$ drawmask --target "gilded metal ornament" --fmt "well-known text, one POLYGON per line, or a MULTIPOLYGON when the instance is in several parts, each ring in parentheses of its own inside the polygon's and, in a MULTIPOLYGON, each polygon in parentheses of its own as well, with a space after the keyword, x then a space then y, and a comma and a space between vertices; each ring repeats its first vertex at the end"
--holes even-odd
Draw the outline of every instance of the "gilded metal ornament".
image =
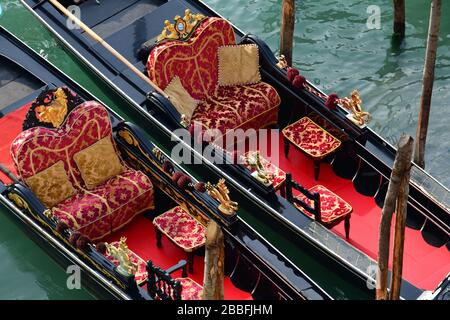
POLYGON ((229 196, 229 191, 225 183, 225 179, 221 178, 218 183, 214 185, 209 182, 207 182, 205 186, 208 193, 211 196, 215 199, 221 203, 218 208, 223 214, 228 215, 232 215, 237 211, 238 207, 238 203, 231 200, 229 196))
POLYGON ((194 30, 205 17, 204 15, 200 14, 192 14, 189 9, 186 9, 184 17, 180 17, 179 15, 175 16, 173 25, 168 19, 164 21, 165 26, 162 32, 157 38, 157 42, 160 42, 164 40, 183 40, 187 39, 194 30))

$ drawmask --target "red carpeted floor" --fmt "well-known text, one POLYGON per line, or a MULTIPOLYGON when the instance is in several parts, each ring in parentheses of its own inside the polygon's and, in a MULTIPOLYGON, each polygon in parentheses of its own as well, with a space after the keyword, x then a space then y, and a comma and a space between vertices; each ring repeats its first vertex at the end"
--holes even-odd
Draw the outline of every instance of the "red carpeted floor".
MULTIPOLYGON (((156 234, 152 222, 147 218, 140 214, 129 224, 108 238, 104 240, 108 242, 118 241, 121 236, 126 236, 129 249, 133 251, 146 261, 151 260, 161 268, 166 269, 176 264, 182 259, 186 260, 187 257, 184 251, 173 244, 168 238, 163 236, 162 241, 162 248, 156 247, 156 234)), ((236 288, 231 282, 230 278, 226 277, 224 285, 224 297, 228 300, 245 300, 252 299, 251 294, 236 288)), ((204 258, 201 256, 195 256, 194 263, 194 273, 188 275, 199 284, 203 285, 204 258)), ((181 271, 174 273, 173 277, 181 277, 181 271)))
MULTIPOLYGON (((30 103, 6 115, 2 118, 0 118, 0 163, 2 164, 15 174, 15 170, 10 153, 10 146, 12 142, 15 138, 22 130, 22 124, 26 114, 28 110, 32 103, 30 103)), ((3 182, 8 183, 12 181, 0 171, 0 178, 3 182)))
MULTIPOLYGON (((279 165, 284 171, 293 173, 293 179, 309 189, 316 184, 322 184, 334 192, 349 203, 353 208, 351 220, 350 243, 373 258, 377 260, 378 244, 378 229, 382 210, 377 206, 373 197, 369 197, 359 194, 355 189, 351 180, 342 179, 335 175, 330 165, 325 163, 321 164, 320 176, 318 181, 314 181, 312 161, 295 148, 291 146, 288 159, 284 157, 282 137, 280 134, 279 139, 280 158, 279 165)), ((403 278, 420 288, 430 290, 435 289, 439 283, 450 271, 450 253, 445 246, 437 248, 426 243, 422 236, 420 231, 411 229, 407 227, 405 237, 405 245, 403 271, 403 278)), ((345 239, 344 222, 331 229, 335 233, 345 239)), ((393 241, 393 230, 391 231, 391 253, 393 241)), ((392 255, 390 261, 392 265, 392 255)))

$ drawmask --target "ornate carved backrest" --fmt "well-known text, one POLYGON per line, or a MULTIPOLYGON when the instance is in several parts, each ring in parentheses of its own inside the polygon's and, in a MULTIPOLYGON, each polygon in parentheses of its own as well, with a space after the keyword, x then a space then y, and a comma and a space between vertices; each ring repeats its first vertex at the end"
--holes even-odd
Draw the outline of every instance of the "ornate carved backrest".
POLYGON ((77 152, 91 145, 101 139, 108 136, 112 137, 111 125, 108 112, 102 105, 94 101, 89 101, 81 104, 69 113, 65 121, 59 128, 55 129, 40 127, 36 127, 23 131, 16 137, 11 146, 11 155, 18 173, 22 179, 28 178, 62 160, 66 171, 73 185, 80 187, 82 183, 81 175, 73 159, 73 155, 77 152))
POLYGON ((165 40, 155 46, 150 54, 147 63, 147 69, 150 79, 163 89, 165 89, 172 79, 177 75, 180 79, 183 86, 190 94, 194 99, 201 100, 207 95, 212 95, 216 88, 218 77, 218 63, 217 48, 224 45, 229 45, 236 44, 235 34, 233 28, 226 20, 220 18, 212 17, 203 20, 190 37, 184 40, 165 40))
POLYGON ((153 299, 168 300, 181 300, 182 287, 180 283, 171 277, 169 273, 153 264, 152 261, 147 261, 147 269, 148 277, 147 288, 148 292, 153 299))

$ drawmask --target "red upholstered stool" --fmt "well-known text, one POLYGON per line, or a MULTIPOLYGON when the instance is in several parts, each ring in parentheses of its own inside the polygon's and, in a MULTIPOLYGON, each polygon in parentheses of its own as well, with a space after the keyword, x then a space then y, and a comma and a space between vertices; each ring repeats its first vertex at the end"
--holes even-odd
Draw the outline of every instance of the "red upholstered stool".
POLYGON ((156 227, 157 243, 157 247, 162 247, 161 239, 163 234, 167 236, 173 243, 185 251, 188 255, 189 272, 193 273, 193 263, 194 251, 205 245, 205 227, 179 206, 177 206, 156 217, 153 221, 154 226, 156 227))
POLYGON ((179 282, 182 288, 181 295, 181 299, 184 300, 201 300, 201 298, 203 287, 191 278, 176 278, 175 280, 179 282))
POLYGON ((312 159, 314 163, 314 176, 317 181, 319 177, 320 167, 320 162, 322 159, 336 151, 341 145, 341 141, 333 136, 324 129, 307 117, 304 117, 283 129, 282 132, 284 136, 285 150, 285 155, 288 159, 289 147, 292 144, 301 150, 304 154, 312 159))
POLYGON ((329 229, 343 221, 345 221, 345 228, 346 238, 349 238, 351 214, 353 210, 352 206, 332 191, 321 185, 316 185, 309 189, 305 188, 293 180, 291 174, 287 172, 286 177, 286 198, 291 202, 303 213, 319 222, 329 229), (293 195, 293 189, 300 191, 300 194, 296 196, 293 195))

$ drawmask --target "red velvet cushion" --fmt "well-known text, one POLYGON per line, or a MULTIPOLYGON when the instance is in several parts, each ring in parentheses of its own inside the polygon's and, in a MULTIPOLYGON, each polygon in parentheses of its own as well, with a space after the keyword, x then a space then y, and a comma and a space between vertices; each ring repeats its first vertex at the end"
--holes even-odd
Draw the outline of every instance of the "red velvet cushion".
MULTIPOLYGON (((322 222, 326 224, 333 224, 336 220, 340 220, 353 211, 352 207, 345 201, 337 195, 330 190, 325 187, 321 185, 316 185, 308 190, 313 193, 317 191, 320 195, 321 217, 322 222)), ((314 207, 313 201, 307 198, 301 193, 297 198, 308 204, 312 207, 314 207)), ((305 210, 300 206, 296 204, 297 208, 312 218, 315 216, 305 210)))
POLYGON ((111 217, 106 200, 100 197, 90 193, 78 192, 77 194, 63 201, 54 207, 52 208, 52 212, 59 220, 64 222, 72 229, 80 232, 87 236, 92 240, 96 240, 101 238, 106 235, 110 234, 111 230, 111 217))
POLYGON ((336 150, 341 145, 341 141, 337 139, 307 117, 304 117, 296 122, 288 126, 282 130, 283 135, 295 145, 313 158, 322 158, 336 150))
POLYGON ((129 169, 126 172, 111 179, 94 189, 88 192, 80 191, 72 197, 65 200, 52 209, 52 212, 60 219, 65 222, 74 230, 78 230, 93 240, 100 239, 130 222, 134 216, 147 210, 154 208, 154 193, 153 186, 149 178, 140 171, 129 169))
POLYGON ((212 17, 204 20, 191 37, 186 41, 179 41, 175 40, 163 42, 153 49, 149 57, 147 64, 147 69, 150 79, 163 89, 169 84, 173 77, 179 76, 183 86, 190 94, 195 99, 200 100, 213 94, 217 84, 218 74, 218 61, 217 48, 224 45, 236 44, 235 35, 233 28, 226 20, 220 18, 212 17))
POLYGON ((205 235, 205 227, 195 220, 192 216, 187 213, 179 206, 167 211, 154 219, 153 224, 163 233, 181 248, 188 252, 192 251, 204 245, 206 240, 205 235))
POLYGON ((109 180, 91 191, 91 192, 100 196, 107 201, 111 216, 111 225, 112 231, 115 231, 129 222, 136 215, 150 209, 154 209, 154 193, 153 186, 147 175, 139 171, 128 169, 127 171, 109 180))
POLYGON ((274 88, 268 84, 261 82, 257 84, 237 86, 218 87, 215 95, 207 98, 198 105, 193 115, 192 120, 202 123, 205 128, 212 129, 219 129, 224 135, 228 129, 241 129, 246 130, 251 128, 256 129, 262 128, 277 122, 278 118, 278 107, 280 103, 280 97, 274 88))
POLYGON ((203 287, 192 279, 190 278, 177 278, 176 281, 179 281, 182 287, 181 299, 184 300, 201 300, 201 298, 203 287))

